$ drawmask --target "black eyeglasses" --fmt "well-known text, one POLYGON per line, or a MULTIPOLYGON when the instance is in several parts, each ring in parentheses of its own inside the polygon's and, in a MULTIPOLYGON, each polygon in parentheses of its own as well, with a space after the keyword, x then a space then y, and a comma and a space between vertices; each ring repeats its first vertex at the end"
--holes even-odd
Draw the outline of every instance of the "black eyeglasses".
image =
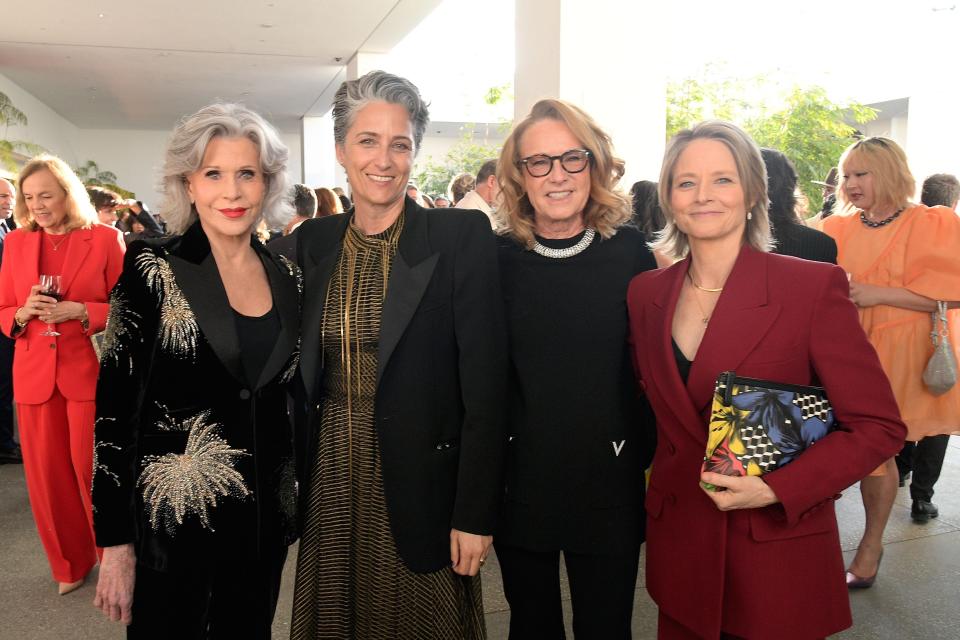
POLYGON ((554 161, 559 160, 561 167, 568 173, 573 174, 581 172, 586 169, 592 155, 590 151, 585 149, 571 149, 560 155, 552 156, 544 154, 536 154, 520 160, 518 164, 523 165, 531 177, 545 177, 552 171, 554 161))

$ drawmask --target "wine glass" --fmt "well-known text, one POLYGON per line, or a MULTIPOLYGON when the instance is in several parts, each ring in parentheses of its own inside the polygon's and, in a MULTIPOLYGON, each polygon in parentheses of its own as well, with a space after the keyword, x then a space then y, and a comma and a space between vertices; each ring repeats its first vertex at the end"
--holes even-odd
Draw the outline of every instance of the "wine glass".
MULTIPOLYGON (((41 275, 40 280, 41 294, 55 299, 59 302, 62 298, 61 287, 61 275, 41 275)), ((60 336, 61 334, 55 330, 51 324, 47 322, 47 330, 39 334, 45 336, 60 336)))

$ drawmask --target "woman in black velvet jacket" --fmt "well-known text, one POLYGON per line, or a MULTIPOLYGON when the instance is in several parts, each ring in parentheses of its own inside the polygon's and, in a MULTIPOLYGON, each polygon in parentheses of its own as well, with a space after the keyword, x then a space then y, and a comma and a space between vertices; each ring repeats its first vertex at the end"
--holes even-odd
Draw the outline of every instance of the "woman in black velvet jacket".
POLYGON ((123 274, 112 292, 97 393, 93 495, 97 544, 104 548, 95 605, 111 618, 129 624, 128 637, 269 638, 287 546, 296 538, 296 497, 292 431, 286 415, 286 388, 298 364, 300 276, 296 265, 271 255, 250 233, 262 219, 275 226, 284 216, 286 149, 271 126, 254 113, 236 105, 212 105, 180 122, 171 139, 164 167, 165 217, 179 234, 172 239, 133 243, 127 251, 123 274))

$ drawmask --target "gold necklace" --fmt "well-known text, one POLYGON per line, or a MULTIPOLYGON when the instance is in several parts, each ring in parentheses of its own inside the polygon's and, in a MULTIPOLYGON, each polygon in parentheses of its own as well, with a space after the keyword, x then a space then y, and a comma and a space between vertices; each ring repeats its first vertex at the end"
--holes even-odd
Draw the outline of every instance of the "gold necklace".
POLYGON ((58 251, 59 248, 66 242, 68 238, 68 234, 63 234, 64 237, 61 239, 59 243, 55 243, 52 238, 50 234, 44 232, 44 236, 48 238, 52 247, 54 251, 58 251))
POLYGON ((688 269, 687 275, 692 285, 698 289, 705 292, 714 293, 718 293, 723 291, 723 287, 715 288, 710 288, 704 287, 700 285, 694 281, 692 275, 688 269))
MULTIPOLYGON (((695 303, 698 308, 700 312, 703 324, 707 325, 709 321, 711 315, 706 312, 699 299, 697 292, 694 290, 692 292, 695 303)), ((688 271, 687 275, 690 282, 693 286, 697 287, 688 271)))

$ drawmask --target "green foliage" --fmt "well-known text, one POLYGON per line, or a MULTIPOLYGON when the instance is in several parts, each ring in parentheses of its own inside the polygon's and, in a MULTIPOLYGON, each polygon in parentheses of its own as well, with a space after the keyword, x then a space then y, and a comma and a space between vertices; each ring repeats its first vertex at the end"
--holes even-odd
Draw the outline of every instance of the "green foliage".
MULTIPOLYGON (((461 137, 442 160, 437 161, 428 156, 422 163, 418 163, 412 175, 412 179, 423 193, 430 195, 445 194, 448 198, 447 188, 454 177, 462 173, 476 174, 485 161, 499 157, 501 146, 487 142, 489 126, 484 129, 482 137, 477 138, 479 133, 475 124, 467 124, 461 137)), ((490 87, 484 95, 484 102, 492 107, 507 97, 512 97, 512 85, 508 83, 503 85, 490 87)), ((505 135, 513 123, 505 120, 494 127, 498 132, 505 135)))
POLYGON ((441 194, 447 194, 447 188, 451 180, 457 175, 465 172, 475 175, 485 161, 499 156, 500 150, 499 146, 476 140, 474 125, 468 125, 465 129, 463 136, 448 152, 444 159, 438 162, 429 157, 424 163, 419 165, 412 178, 422 192, 430 195, 441 194))
POLYGON ((854 137, 856 129, 847 122, 862 124, 877 118, 876 110, 857 103, 840 105, 831 101, 822 87, 793 86, 783 98, 782 106, 773 110, 761 101, 750 101, 745 96, 762 94, 765 79, 762 75, 744 79, 713 79, 723 77, 714 67, 707 67, 702 76, 668 84, 667 90, 667 139, 680 130, 707 119, 729 120, 742 126, 760 146, 779 150, 793 162, 798 172, 800 189, 807 198, 809 214, 817 213, 822 203, 822 190, 811 180, 822 180, 854 137))
POLYGON ((28 122, 27 116, 21 111, 15 107, 7 95, 0 91, 0 123, 4 128, 4 135, 0 142, 0 166, 15 174, 18 170, 17 155, 21 154, 33 156, 45 151, 41 146, 22 140, 6 140, 6 133, 9 126, 26 126, 28 122))
POLYGON ((87 186, 98 186, 106 188, 117 193, 126 199, 134 198, 135 194, 120 187, 116 184, 118 180, 116 174, 110 171, 102 171, 94 160, 89 160, 79 167, 74 167, 74 171, 83 184, 87 186))

